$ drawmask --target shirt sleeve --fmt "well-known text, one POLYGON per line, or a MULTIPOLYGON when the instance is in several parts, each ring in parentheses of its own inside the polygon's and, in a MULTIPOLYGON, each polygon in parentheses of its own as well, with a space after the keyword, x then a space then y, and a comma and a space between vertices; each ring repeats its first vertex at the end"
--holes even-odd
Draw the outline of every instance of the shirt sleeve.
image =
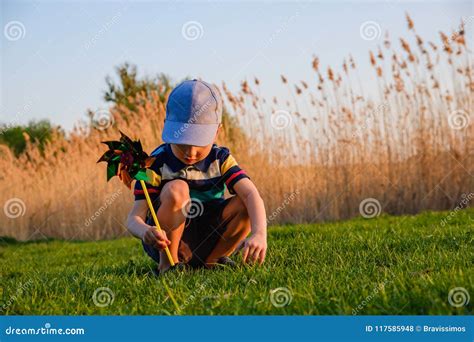
MULTIPOLYGON (((160 191, 160 187, 158 186, 153 186, 145 182, 145 184, 151 200, 152 200, 153 203, 159 196, 160 191)), ((142 200, 146 199, 143 188, 142 187, 140 181, 136 181, 134 187, 134 191, 135 201, 138 200, 142 200)))
POLYGON ((246 178, 250 179, 245 170, 241 169, 233 156, 232 156, 227 148, 223 148, 220 157, 220 165, 222 181, 224 181, 228 189, 231 194, 235 194, 234 186, 240 179, 246 178))

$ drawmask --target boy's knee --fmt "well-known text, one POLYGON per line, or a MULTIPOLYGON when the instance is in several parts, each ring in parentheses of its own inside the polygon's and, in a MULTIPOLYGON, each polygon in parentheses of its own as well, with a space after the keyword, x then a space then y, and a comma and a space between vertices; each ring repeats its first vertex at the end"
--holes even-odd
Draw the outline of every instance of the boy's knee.
POLYGON ((189 186, 185 181, 181 180, 174 180, 167 183, 164 187, 160 201, 167 202, 180 207, 189 201, 190 198, 189 193, 189 186))

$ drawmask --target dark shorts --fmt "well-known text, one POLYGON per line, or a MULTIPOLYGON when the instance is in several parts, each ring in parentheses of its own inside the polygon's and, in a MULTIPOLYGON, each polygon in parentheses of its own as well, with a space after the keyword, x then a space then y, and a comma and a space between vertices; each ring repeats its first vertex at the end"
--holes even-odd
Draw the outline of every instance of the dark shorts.
MULTIPOLYGON (((201 215, 195 216, 190 213, 191 218, 186 218, 184 232, 178 248, 178 255, 179 261, 187 264, 193 267, 199 267, 204 265, 207 258, 215 247, 220 238, 226 230, 228 222, 224 222, 222 218, 222 212, 232 197, 225 199, 220 199, 202 203, 201 215)), ((145 251, 155 262, 159 263, 160 257, 159 250, 152 246, 145 244, 142 240, 142 244, 145 251)), ((150 225, 154 225, 150 214, 146 221, 150 225)), ((156 211, 159 207, 159 199, 154 206, 156 211)))

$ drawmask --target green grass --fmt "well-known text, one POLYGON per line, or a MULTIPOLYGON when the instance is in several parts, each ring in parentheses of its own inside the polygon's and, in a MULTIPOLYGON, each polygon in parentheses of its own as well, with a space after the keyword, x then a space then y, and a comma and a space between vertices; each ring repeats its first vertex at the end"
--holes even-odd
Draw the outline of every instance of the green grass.
MULTIPOLYGON (((426 212, 416 216, 383 216, 372 219, 361 218, 335 223, 273 227, 269 228, 269 248, 267 260, 263 268, 242 266, 237 269, 200 270, 169 274, 164 279, 180 307, 180 314, 270 314, 275 315, 298 314, 353 314, 360 304, 357 314, 472 314, 474 297, 466 306, 455 308, 448 303, 448 292, 455 287, 462 287, 474 296, 473 239, 474 209, 460 211, 442 228, 440 224, 449 212, 426 212), (271 304, 271 291, 278 288, 287 288, 293 300, 287 305, 280 308, 271 304)), ((117 315, 138 314, 174 315, 178 313, 169 297, 161 280, 154 277, 151 272, 152 262, 144 253, 138 240, 129 237, 116 240, 95 242, 77 242, 53 241, 20 243, 4 238, 0 247, 2 288, 0 307, 2 314, 94 315, 111 314, 117 315), (113 292, 114 300, 109 306, 97 307, 92 298, 95 290, 100 287, 107 287, 113 292)))

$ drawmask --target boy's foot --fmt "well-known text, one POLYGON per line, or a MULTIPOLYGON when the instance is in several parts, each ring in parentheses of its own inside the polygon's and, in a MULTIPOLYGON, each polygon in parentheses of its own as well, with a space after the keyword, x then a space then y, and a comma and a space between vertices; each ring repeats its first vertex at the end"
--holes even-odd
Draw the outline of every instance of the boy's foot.
POLYGON ((238 265, 233 260, 226 256, 225 256, 223 257, 222 257, 217 260, 217 264, 219 265, 226 266, 232 268, 236 267, 238 265))

